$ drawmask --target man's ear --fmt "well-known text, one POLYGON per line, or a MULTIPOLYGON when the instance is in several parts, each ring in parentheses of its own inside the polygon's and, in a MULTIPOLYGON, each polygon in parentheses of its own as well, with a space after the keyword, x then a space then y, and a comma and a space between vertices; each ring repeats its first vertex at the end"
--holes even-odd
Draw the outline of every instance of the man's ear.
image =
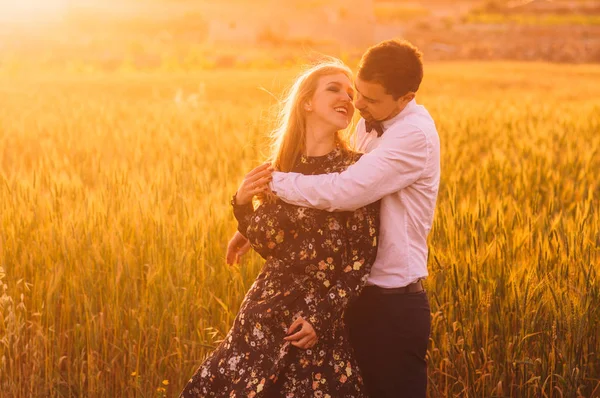
POLYGON ((411 101, 415 98, 416 95, 415 92, 409 92, 403 96, 405 102, 407 103, 411 101))

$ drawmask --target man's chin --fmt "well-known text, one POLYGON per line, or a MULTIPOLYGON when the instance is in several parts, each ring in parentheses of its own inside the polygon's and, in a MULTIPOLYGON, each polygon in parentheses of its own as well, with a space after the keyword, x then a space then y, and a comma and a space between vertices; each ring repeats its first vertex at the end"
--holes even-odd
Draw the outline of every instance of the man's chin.
POLYGON ((375 120, 372 115, 368 114, 366 114, 360 113, 360 115, 365 121, 369 122, 373 122, 375 120))

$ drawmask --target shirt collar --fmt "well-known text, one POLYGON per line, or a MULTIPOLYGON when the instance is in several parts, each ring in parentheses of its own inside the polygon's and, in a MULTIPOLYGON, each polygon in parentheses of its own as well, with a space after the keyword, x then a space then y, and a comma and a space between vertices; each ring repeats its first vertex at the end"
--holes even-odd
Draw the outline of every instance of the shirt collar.
POLYGON ((405 107, 399 114, 390 119, 383 121, 382 123, 384 131, 391 127, 395 123, 400 120, 413 111, 413 110, 416 105, 416 100, 413 98, 405 107))

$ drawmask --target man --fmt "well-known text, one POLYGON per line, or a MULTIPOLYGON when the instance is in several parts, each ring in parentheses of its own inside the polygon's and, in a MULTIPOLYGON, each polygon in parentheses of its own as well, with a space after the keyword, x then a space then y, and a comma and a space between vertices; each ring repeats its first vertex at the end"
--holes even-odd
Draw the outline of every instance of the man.
MULTIPOLYGON (((362 115, 354 137, 359 150, 366 152, 359 161, 341 173, 312 176, 274 172, 270 188, 283 200, 292 204, 332 211, 350 211, 381 199, 381 225, 377 258, 362 294, 348 309, 345 315, 352 343, 369 393, 372 398, 425 397, 427 381, 425 358, 430 331, 430 309, 427 295, 420 281, 427 276, 427 237, 432 224, 440 177, 439 139, 434 122, 426 110, 414 101, 423 76, 421 53, 407 41, 388 40, 369 48, 362 57, 357 76, 355 105, 362 115)), ((235 235, 228 247, 228 262, 233 262, 248 249, 243 237, 235 235)))

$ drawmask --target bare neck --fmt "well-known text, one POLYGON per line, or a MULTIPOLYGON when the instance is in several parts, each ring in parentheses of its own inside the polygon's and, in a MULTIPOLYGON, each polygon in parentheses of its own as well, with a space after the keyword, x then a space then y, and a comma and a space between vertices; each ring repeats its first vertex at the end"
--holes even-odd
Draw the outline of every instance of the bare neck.
POLYGON ((326 126, 313 123, 307 123, 306 129, 305 156, 322 156, 327 154, 335 149, 336 143, 335 139, 337 130, 332 130, 332 126, 326 126))

